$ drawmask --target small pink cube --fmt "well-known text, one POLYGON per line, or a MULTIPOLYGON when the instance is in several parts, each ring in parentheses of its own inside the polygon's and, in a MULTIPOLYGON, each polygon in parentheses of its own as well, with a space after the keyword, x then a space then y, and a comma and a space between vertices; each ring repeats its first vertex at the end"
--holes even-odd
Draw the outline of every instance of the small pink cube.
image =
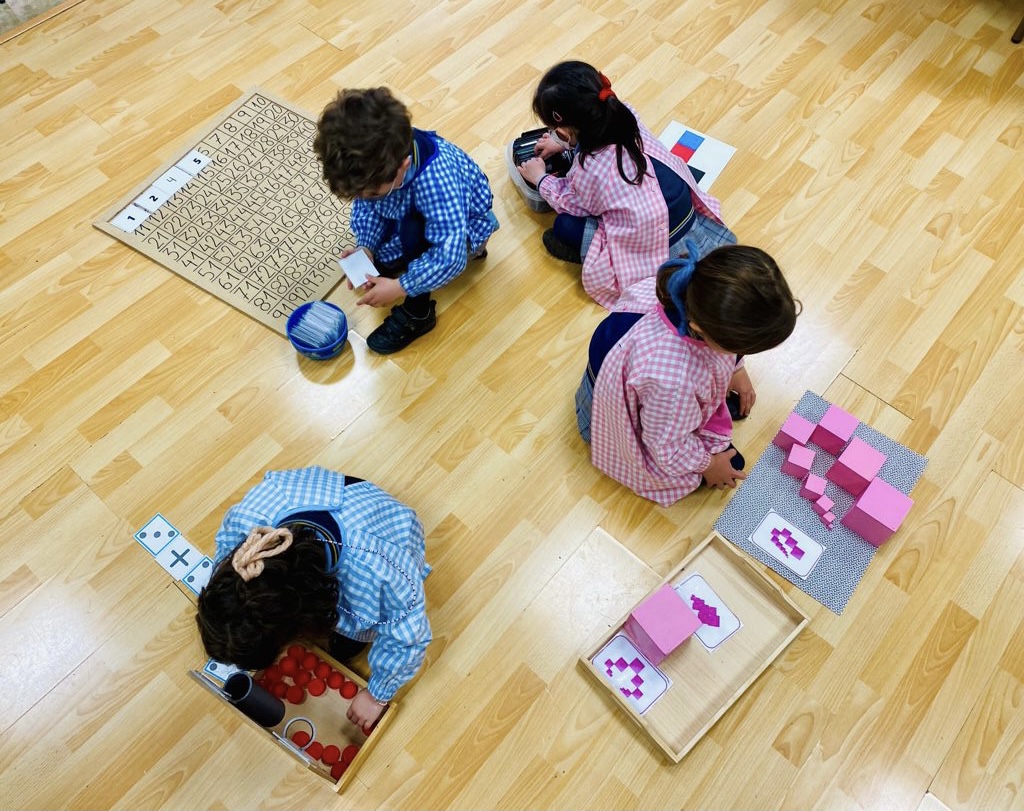
POLYGON ((808 473, 802 484, 800 491, 800 496, 813 502, 816 501, 824 495, 827 483, 824 478, 812 473, 808 473))
POLYGON ((832 530, 835 520, 835 515, 831 512, 826 512, 820 516, 821 522, 825 525, 827 529, 832 530))
POLYGON ((855 496, 864 492, 870 481, 876 477, 886 460, 885 454, 869 445, 858 437, 853 437, 826 474, 827 478, 855 496))
POLYGON ((831 512, 834 506, 834 501, 826 495, 823 495, 812 504, 812 508, 819 516, 823 516, 827 513, 831 512))
POLYGON ((669 584, 665 584, 634 609, 623 626, 623 630, 641 652, 655 665, 659 664, 700 626, 701 622, 685 601, 669 584))
POLYGON ((808 445, 815 425, 797 413, 793 412, 788 417, 773 440, 773 443, 787 453, 793 444, 808 445))
POLYGON ((807 476, 813 463, 815 455, 812 450, 802 445, 794 444, 790 448, 784 461, 781 467, 782 472, 802 480, 807 476))
POLYGON ((830 405, 813 431, 811 441, 832 455, 839 455, 845 445, 852 437, 855 430, 859 424, 857 418, 835 405, 830 405))
POLYGON ((886 542, 899 528, 914 502, 911 498, 883 480, 875 477, 868 485, 862 494, 855 500, 853 505, 841 519, 842 524, 856 533, 873 545, 877 547, 886 542))

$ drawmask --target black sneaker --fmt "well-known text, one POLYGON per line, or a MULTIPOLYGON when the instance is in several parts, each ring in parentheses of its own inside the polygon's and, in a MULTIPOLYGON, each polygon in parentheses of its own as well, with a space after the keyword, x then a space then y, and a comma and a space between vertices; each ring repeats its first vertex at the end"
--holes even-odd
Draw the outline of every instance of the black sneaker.
POLYGON ((542 242, 547 251, 555 258, 564 261, 577 264, 582 264, 582 259, 578 250, 565 243, 556 237, 553 229, 547 229, 542 236, 542 242))
POLYGON ((367 345, 373 351, 379 354, 392 354, 404 348, 417 338, 428 333, 436 326, 435 301, 430 299, 428 315, 422 318, 414 318, 400 305, 392 308, 389 316, 367 337, 367 345))

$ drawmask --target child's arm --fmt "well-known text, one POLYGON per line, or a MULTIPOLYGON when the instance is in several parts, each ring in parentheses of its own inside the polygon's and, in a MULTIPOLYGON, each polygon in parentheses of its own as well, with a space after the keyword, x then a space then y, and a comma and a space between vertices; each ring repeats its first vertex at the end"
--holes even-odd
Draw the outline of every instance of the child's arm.
POLYGON ((353 201, 350 227, 356 238, 357 246, 368 249, 372 257, 378 250, 385 231, 385 220, 379 216, 374 206, 365 200, 357 199, 353 201))

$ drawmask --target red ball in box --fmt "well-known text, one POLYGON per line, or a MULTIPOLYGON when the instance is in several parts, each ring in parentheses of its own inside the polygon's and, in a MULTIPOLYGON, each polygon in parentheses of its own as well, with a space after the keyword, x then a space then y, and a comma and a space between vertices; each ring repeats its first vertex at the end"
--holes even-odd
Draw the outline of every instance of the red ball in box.
POLYGON ((339 671, 332 670, 327 677, 326 681, 329 688, 334 689, 339 689, 344 684, 345 678, 339 671))
POLYGON ((279 662, 279 667, 282 674, 288 676, 294 676, 299 670, 299 664, 296 659, 289 657, 285 657, 279 662))
POLYGON ((341 755, 341 761, 347 765, 352 762, 358 753, 359 749, 358 745, 350 744, 343 749, 341 755))
POLYGON ((310 682, 312 678, 310 672, 307 670, 300 670, 292 677, 294 684, 301 687, 307 686, 310 682))
POLYGON ((321 759, 324 749, 323 745, 318 741, 313 740, 306 749, 305 751, 307 755, 315 760, 321 759))
POLYGON ((300 644, 293 644, 287 648, 287 656, 296 659, 297 661, 302 659, 302 658, 307 652, 304 646, 300 644))
POLYGON ((358 685, 352 681, 346 680, 342 686, 339 689, 342 696, 347 699, 351 699, 355 697, 359 690, 358 685))
POLYGON ((329 745, 324 748, 320 758, 325 765, 334 765, 340 760, 341 752, 339 748, 335 745, 329 745))
POLYGON ((288 685, 281 681, 280 681, 273 684, 270 690, 275 697, 281 699, 285 698, 288 689, 288 685))
POLYGON ((288 702, 294 704, 300 704, 304 702, 306 696, 306 692, 301 686, 293 685, 286 688, 286 692, 285 697, 288 702))
POLYGON ((316 697, 322 695, 326 692, 327 686, 323 679, 316 678, 310 681, 307 687, 310 694, 316 697))
POLYGON ((274 664, 264 670, 264 678, 267 682, 272 684, 280 680, 282 676, 280 665, 274 664))
POLYGON ((311 738, 310 733, 304 730, 299 730, 292 734, 291 739, 297 746, 304 747, 309 743, 311 738))
POLYGON ((317 678, 326 679, 331 672, 331 666, 326 662, 321 661, 314 667, 314 673, 317 678))
POLYGON ((307 653, 301 660, 301 665, 304 669, 312 671, 320 662, 319 658, 313 653, 307 653))
POLYGON ((349 765, 343 761, 340 761, 332 766, 330 774, 333 779, 338 780, 343 775, 349 765))

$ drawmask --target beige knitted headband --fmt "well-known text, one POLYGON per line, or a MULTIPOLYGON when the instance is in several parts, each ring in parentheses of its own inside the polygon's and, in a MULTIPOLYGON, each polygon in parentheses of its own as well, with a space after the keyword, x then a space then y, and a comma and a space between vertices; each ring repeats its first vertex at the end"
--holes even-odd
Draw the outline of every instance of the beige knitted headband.
POLYGON ((248 582, 261 574, 265 567, 264 560, 282 553, 291 546, 294 537, 288 528, 256 527, 250 533, 248 537, 232 555, 232 565, 243 581, 248 582))

